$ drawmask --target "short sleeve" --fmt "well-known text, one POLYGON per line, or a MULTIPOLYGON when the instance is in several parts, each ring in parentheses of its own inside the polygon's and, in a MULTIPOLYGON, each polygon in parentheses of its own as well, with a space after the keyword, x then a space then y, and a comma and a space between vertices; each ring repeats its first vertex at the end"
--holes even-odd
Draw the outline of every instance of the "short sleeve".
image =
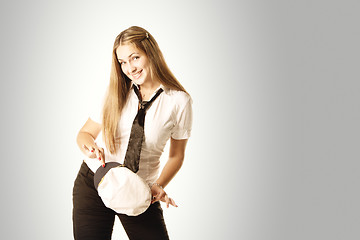
POLYGON ((175 125, 171 133, 171 137, 178 140, 183 139, 187 139, 191 136, 192 124, 193 117, 192 104, 192 99, 189 97, 186 103, 182 106, 180 106, 176 114, 175 119, 175 125))

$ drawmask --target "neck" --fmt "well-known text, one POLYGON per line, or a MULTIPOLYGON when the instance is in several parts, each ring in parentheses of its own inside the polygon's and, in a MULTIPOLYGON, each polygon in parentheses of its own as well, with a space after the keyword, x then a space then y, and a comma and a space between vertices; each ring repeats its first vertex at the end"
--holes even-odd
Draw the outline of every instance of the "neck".
POLYGON ((151 81, 147 81, 141 84, 139 87, 141 91, 153 91, 159 87, 160 86, 160 82, 158 81, 153 80, 151 81))
POLYGON ((159 88, 160 84, 160 82, 158 81, 147 81, 140 85, 139 86, 140 93, 143 101, 148 101, 156 89, 159 88))

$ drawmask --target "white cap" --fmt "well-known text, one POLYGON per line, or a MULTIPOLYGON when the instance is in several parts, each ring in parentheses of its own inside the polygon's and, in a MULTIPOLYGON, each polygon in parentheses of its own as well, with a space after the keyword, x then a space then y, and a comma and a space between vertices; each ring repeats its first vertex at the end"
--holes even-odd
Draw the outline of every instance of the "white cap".
POLYGON ((94 176, 94 184, 98 191, 98 193, 106 207, 111 209, 118 213, 125 214, 129 216, 136 216, 146 211, 146 209, 151 205, 151 190, 147 183, 139 176, 126 167, 116 162, 108 162, 105 167, 99 167, 94 176))

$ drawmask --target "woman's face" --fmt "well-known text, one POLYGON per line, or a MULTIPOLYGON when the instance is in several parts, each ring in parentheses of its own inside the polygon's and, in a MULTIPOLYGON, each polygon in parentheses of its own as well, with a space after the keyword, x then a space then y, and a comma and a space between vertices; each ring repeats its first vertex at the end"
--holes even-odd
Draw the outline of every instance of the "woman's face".
POLYGON ((116 50, 117 57, 122 70, 126 76, 138 85, 140 85, 147 81, 151 81, 150 69, 150 65, 149 60, 145 53, 137 48, 131 44, 124 45, 120 45, 116 50))

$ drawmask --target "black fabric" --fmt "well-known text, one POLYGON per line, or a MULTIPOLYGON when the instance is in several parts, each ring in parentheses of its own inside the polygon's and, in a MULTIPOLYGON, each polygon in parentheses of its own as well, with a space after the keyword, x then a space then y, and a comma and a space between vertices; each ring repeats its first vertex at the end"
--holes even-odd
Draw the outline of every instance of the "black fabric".
POLYGON ((99 167, 94 175, 94 185, 97 190, 98 188, 98 186, 102 179, 108 171, 112 168, 120 166, 121 164, 117 162, 109 162, 104 166, 106 167, 99 167))
POLYGON ((84 162, 80 169, 74 184, 73 193, 73 232, 75 240, 111 240, 115 214, 118 216, 130 240, 168 240, 169 238, 163 216, 163 212, 159 202, 150 205, 150 206, 144 213, 137 216, 128 216, 124 214, 118 214, 104 205, 94 186, 94 174, 84 162))
POLYGON ((151 105, 154 100, 162 93, 163 89, 160 88, 152 98, 150 101, 142 101, 141 95, 139 91, 135 85, 133 88, 139 100, 139 107, 138 112, 133 122, 133 123, 130 135, 129 142, 127 150, 125 157, 124 164, 128 168, 135 173, 139 170, 139 165, 141 150, 142 145, 144 137, 144 127, 145 115, 147 110, 151 105))
POLYGON ((111 238, 115 215, 113 211, 104 205, 94 186, 93 177, 93 172, 88 167, 84 161, 80 169, 74 184, 73 193, 73 232, 75 240, 107 240, 111 238))

